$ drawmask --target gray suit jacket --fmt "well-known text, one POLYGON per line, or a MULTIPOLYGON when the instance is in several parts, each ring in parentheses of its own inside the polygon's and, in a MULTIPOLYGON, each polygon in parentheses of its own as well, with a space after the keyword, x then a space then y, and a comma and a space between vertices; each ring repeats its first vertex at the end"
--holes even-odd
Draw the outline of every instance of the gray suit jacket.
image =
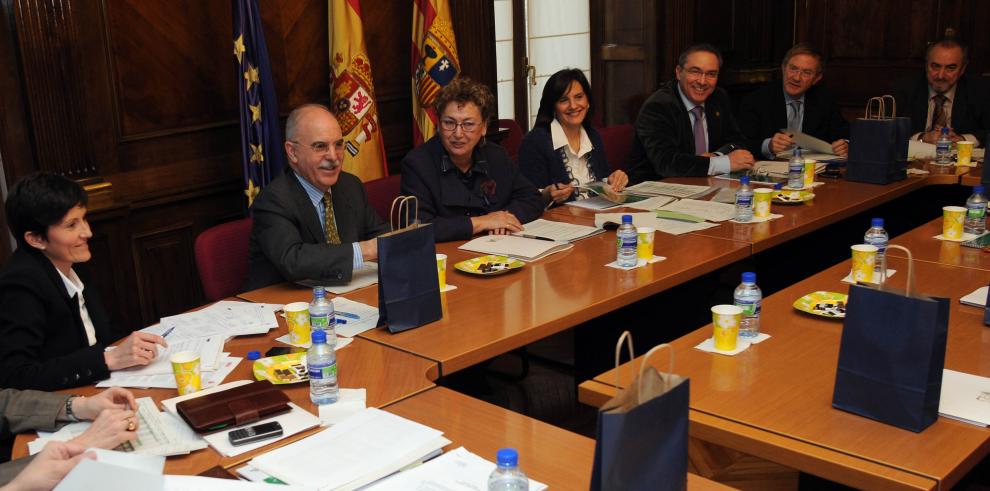
MULTIPOLYGON (((31 390, 0 389, 0 435, 16 434, 32 430, 53 431, 62 425, 55 420, 70 395, 53 393, 31 390)), ((7 484, 31 461, 32 457, 27 457, 0 464, 0 486, 7 484)))
POLYGON ((331 190, 335 218, 342 245, 330 246, 325 243, 325 235, 316 210, 291 169, 287 167, 286 172, 267 185, 253 204, 253 224, 249 244, 249 272, 244 288, 247 291, 282 282, 310 279, 324 280, 329 284, 344 284, 350 281, 353 271, 353 242, 368 240, 388 231, 389 227, 376 213, 368 201, 363 184, 356 176, 342 172, 331 190))

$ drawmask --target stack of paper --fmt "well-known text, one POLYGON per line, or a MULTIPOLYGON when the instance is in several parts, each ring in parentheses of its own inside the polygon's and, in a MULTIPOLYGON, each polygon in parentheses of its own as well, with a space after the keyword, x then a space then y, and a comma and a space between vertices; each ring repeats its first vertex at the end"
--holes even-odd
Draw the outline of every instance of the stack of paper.
POLYGON ((442 437, 442 432, 378 409, 368 408, 317 434, 254 458, 250 465, 286 483, 324 489, 355 489, 391 474, 437 451, 451 442, 442 437))
POLYGON ((522 232, 513 233, 513 235, 521 237, 540 239, 545 239, 558 242, 571 242, 605 232, 599 228, 555 221, 547 220, 541 218, 532 221, 525 224, 522 232))
POLYGON ((628 192, 648 196, 670 196, 678 198, 694 198, 702 196, 710 192, 712 188, 708 186, 680 184, 656 181, 646 181, 625 189, 628 192))
POLYGON ((718 226, 717 224, 705 222, 694 223, 683 221, 657 218, 654 212, 644 212, 640 213, 598 213, 595 217, 595 223, 596 227, 604 228, 606 222, 620 223, 622 215, 631 215, 633 218, 633 224, 638 227, 650 227, 656 230, 674 235, 680 235, 686 233, 702 230, 718 226))
POLYGON ((374 262, 364 262, 363 267, 353 272, 351 279, 346 285, 326 285, 327 281, 319 280, 306 280, 298 281, 297 284, 312 288, 318 286, 323 286, 329 292, 338 295, 348 293, 355 290, 376 284, 378 277, 378 265, 374 262))
MULTIPOLYGON (((114 387, 112 386, 139 388, 177 388, 174 375, 170 373, 164 374, 159 373, 143 374, 138 371, 125 370, 112 371, 109 378, 96 384, 96 387, 114 387)), ((226 353, 221 353, 215 370, 201 372, 201 386, 205 389, 216 387, 221 384, 226 377, 230 375, 243 358, 233 357, 226 353)))
POLYGON ((941 387, 939 407, 939 415, 983 427, 990 426, 990 378, 944 369, 941 387))
POLYGON ((573 244, 565 242, 559 242, 519 237, 512 235, 490 235, 476 238, 460 246, 459 249, 486 254, 502 255, 512 257, 524 261, 534 261, 555 253, 572 248, 573 244))
POLYGON ((220 301, 200 310, 162 318, 159 325, 145 329, 145 331, 161 335, 168 333, 167 340, 221 336, 225 339, 240 335, 266 334, 270 329, 279 326, 273 310, 278 310, 271 304, 261 304, 232 301, 220 301))
POLYGON ((711 222, 720 222, 731 220, 735 215, 735 208, 734 204, 729 204, 712 201, 697 200, 691 199, 682 199, 663 206, 659 209, 664 210, 677 212, 695 216, 711 222))
MULTIPOLYGON (((396 474, 371 485, 365 488, 370 491, 440 490, 451 491, 473 491, 487 489, 487 479, 497 465, 470 452, 463 447, 459 447, 424 464, 396 474)), ((546 484, 529 479, 529 491, 541 491, 547 488, 546 484)))

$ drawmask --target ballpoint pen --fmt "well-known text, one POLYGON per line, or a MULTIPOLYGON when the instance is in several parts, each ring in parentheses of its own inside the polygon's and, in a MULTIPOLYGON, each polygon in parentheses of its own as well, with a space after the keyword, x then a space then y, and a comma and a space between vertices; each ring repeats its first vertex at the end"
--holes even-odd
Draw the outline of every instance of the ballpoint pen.
POLYGON ((351 319, 359 320, 360 316, 357 315, 352 313, 340 311, 336 311, 336 315, 351 319))
POLYGON ((175 327, 176 326, 171 326, 173 327, 168 328, 162 335, 163 338, 167 337, 168 335, 174 331, 175 327))

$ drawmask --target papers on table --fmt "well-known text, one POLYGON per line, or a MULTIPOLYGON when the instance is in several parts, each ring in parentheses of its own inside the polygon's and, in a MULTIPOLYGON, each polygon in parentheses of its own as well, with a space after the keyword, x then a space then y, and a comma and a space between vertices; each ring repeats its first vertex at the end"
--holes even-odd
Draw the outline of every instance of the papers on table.
MULTIPOLYGON (((792 139, 800 148, 809 150, 823 154, 829 155, 833 158, 839 158, 834 153, 831 143, 825 141, 813 136, 798 131, 786 129, 781 129, 782 133, 790 134, 792 139)), ((812 158, 806 155, 805 158, 812 158)))
POLYGON ((323 281, 319 280, 304 280, 296 283, 308 287, 323 286, 329 292, 338 295, 343 294, 376 284, 378 279, 378 265, 374 262, 364 262, 362 269, 353 271, 351 281, 344 285, 325 285, 323 281))
POLYGON ((967 295, 960 298, 960 303, 967 305, 980 308, 984 308, 986 304, 988 295, 988 290, 990 290, 987 286, 984 286, 979 288, 967 295))
POLYGON ((319 417, 320 421, 323 426, 335 424, 339 423, 349 417, 362 411, 366 408, 366 389, 362 388, 354 389, 340 388, 338 401, 332 404, 323 405, 319 406, 319 417))
POLYGON ((442 437, 442 432, 378 409, 368 408, 319 433, 254 458, 250 461, 250 465, 284 482, 324 489, 355 489, 386 476, 437 451, 451 442, 442 437))
POLYGON ((694 198, 702 196, 711 191, 711 187, 700 185, 692 185, 671 183, 656 181, 646 181, 627 188, 626 191, 632 193, 647 196, 670 196, 678 198, 694 198))
POLYGON ((377 307, 373 307, 363 303, 341 297, 337 297, 332 300, 336 314, 337 320, 346 320, 346 324, 337 323, 335 330, 338 336, 352 337, 377 326, 379 318, 379 311, 377 307))
POLYGON ((58 491, 130 491, 135 489, 148 490, 159 490, 164 489, 164 479, 160 473, 152 473, 137 469, 90 459, 82 459, 62 480, 54 489, 58 491))
POLYGON ((630 208, 644 210, 655 210, 677 199, 669 196, 655 196, 648 199, 634 203, 626 205, 630 208))
MULTIPOLYGON (((462 446, 421 465, 396 474, 371 485, 366 488, 370 491, 440 490, 449 491, 474 491, 487 489, 488 475, 496 468, 495 464, 468 451, 462 446)), ((543 491, 548 485, 529 479, 529 491, 543 491)))
POLYGON ((720 222, 732 219, 735 215, 735 205, 710 201, 687 199, 683 199, 668 204, 659 208, 662 210, 678 212, 699 217, 711 222, 720 222))
POLYGON ((167 341, 171 344, 175 340, 181 340, 217 336, 225 339, 240 335, 266 334, 269 329, 279 326, 271 304, 263 304, 233 301, 220 301, 200 310, 162 318, 160 325, 147 328, 143 330, 161 335, 168 331, 167 341))
POLYGON ((478 237, 460 246, 458 249, 486 254, 502 255, 512 257, 524 261, 534 261, 552 254, 572 248, 573 244, 565 242, 558 242, 506 235, 491 235, 478 237))
POLYGON ((308 491, 316 491, 311 488, 306 487, 283 485, 274 488, 268 483, 257 483, 237 480, 212 478, 201 476, 179 475, 165 475, 164 480, 164 486, 163 491, 308 491))
MULTIPOLYGON (((131 373, 126 370, 111 372, 110 377, 96 384, 96 387, 102 388, 115 386, 137 388, 177 388, 174 375, 170 373, 166 374, 147 374, 131 373)), ((227 353, 221 353, 221 357, 215 370, 201 372, 201 387, 206 388, 211 388, 221 384, 226 377, 231 373, 243 359, 239 357, 232 357, 227 353)))
MULTIPOLYGON (((754 166, 753 170, 749 173, 754 174, 764 173, 772 176, 787 178, 789 169, 789 162, 785 161, 757 161, 754 166)), ((818 174, 826 170, 827 164, 821 162, 817 162, 815 168, 815 173, 818 174)), ((808 159, 812 157, 804 157, 808 159)))
POLYGON ((540 238, 558 242, 571 242, 605 232, 599 228, 555 221, 547 220, 541 218, 532 221, 525 224, 523 232, 518 232, 511 234, 516 236, 536 239, 540 238))
POLYGON ((200 354, 200 364, 202 372, 217 370, 219 363, 225 339, 219 336, 214 336, 202 338, 173 339, 170 335, 166 340, 170 346, 166 348, 158 347, 158 355, 149 365, 120 370, 118 377, 127 376, 168 374, 173 375, 170 358, 173 354, 185 351, 193 351, 200 354))
POLYGON ((655 214, 651 212, 639 212, 635 213, 598 213, 595 217, 595 226, 603 228, 606 222, 620 223, 622 215, 632 215, 633 219, 633 224, 638 227, 651 227, 656 230, 675 235, 680 235, 686 233, 702 230, 718 226, 717 224, 705 222, 694 223, 676 220, 665 219, 657 218, 655 214))
POLYGON ((943 374, 939 407, 939 415, 983 427, 990 426, 990 378, 944 369, 943 374))

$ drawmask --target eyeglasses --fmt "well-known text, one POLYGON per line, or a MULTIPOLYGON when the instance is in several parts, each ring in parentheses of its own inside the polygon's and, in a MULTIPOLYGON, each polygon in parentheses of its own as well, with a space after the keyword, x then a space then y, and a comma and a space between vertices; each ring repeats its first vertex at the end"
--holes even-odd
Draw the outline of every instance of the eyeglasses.
MULTIPOLYGON (((330 150, 331 144, 321 141, 315 141, 307 146, 315 153, 320 154, 325 154, 330 150)), ((333 146, 336 150, 341 150, 343 147, 343 140, 334 143, 333 146)), ((290 140, 290 142, 297 145, 302 144, 298 141, 290 140)))
POLYGON ((808 69, 801 69, 794 65, 786 65, 786 72, 790 75, 796 75, 800 74, 801 77, 805 79, 809 79, 815 76, 818 72, 808 69))
POLYGON ((705 78, 715 80, 718 78, 719 73, 717 70, 713 71, 708 71, 706 72, 696 67, 692 67, 685 70, 685 72, 689 78, 694 79, 701 79, 705 78))
POLYGON ((451 133, 457 132, 456 131, 459 126, 465 134, 472 134, 480 128, 480 124, 478 122, 471 120, 466 120, 459 123, 451 119, 440 119, 440 126, 443 131, 451 133))

